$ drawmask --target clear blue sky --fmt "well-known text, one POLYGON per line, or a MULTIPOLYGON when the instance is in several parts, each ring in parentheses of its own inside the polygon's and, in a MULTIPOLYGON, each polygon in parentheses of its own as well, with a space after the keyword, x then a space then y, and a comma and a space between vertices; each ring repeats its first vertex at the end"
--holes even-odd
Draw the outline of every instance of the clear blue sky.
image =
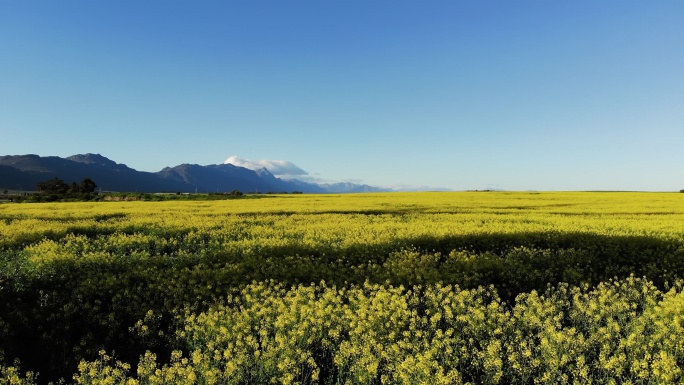
POLYGON ((216 164, 233 155, 254 161, 281 160, 292 162, 315 178, 338 181, 353 180, 380 186, 435 186, 455 189, 562 190, 608 189, 627 190, 678 190, 684 187, 684 1, 623 1, 520 1, 455 0, 443 1, 301 1, 297 0, 213 1, 37 1, 0 0, 0 154, 74 155, 93 151, 142 171, 152 171, 183 163, 216 164))

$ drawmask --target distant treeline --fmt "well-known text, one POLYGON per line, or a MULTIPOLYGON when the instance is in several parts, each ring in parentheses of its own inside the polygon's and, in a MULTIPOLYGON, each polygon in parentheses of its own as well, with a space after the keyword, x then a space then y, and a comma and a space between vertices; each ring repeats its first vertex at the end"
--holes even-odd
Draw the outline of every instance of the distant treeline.
POLYGON ((30 193, 26 192, 10 194, 8 190, 3 190, 2 199, 15 202, 42 202, 65 201, 86 201, 91 200, 97 196, 97 184, 91 179, 87 177, 83 179, 80 183, 74 182, 70 184, 59 178, 56 177, 49 180, 37 183, 35 192, 30 193))
MULTIPOLYGON (((20 203, 55 202, 98 201, 155 201, 198 200, 220 200, 250 197, 254 198, 277 194, 289 194, 289 192, 279 192, 255 193, 248 196, 238 190, 228 192, 206 193, 195 194, 176 192, 144 193, 132 192, 109 192, 97 191, 98 186, 91 178, 86 178, 80 183, 73 182, 69 184, 56 177, 49 180, 37 183, 35 192, 12 193, 6 189, 1 192, 0 200, 20 203)), ((293 191, 292 194, 302 194, 302 191, 293 191)))

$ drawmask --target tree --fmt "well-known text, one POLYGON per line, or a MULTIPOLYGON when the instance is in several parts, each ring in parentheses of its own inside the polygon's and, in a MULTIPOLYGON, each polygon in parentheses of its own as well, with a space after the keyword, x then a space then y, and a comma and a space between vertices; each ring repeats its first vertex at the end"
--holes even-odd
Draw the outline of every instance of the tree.
POLYGON ((97 187, 98 187, 96 183, 89 178, 86 177, 81 183, 80 186, 80 192, 83 193, 90 194, 95 192, 97 187))
POLYGON ((62 180, 57 177, 44 182, 39 182, 37 185, 37 190, 42 193, 49 194, 66 194, 69 190, 69 185, 62 180))
POLYGON ((3 192, 3 195, 8 195, 9 193, 7 189, 6 188, 3 192))

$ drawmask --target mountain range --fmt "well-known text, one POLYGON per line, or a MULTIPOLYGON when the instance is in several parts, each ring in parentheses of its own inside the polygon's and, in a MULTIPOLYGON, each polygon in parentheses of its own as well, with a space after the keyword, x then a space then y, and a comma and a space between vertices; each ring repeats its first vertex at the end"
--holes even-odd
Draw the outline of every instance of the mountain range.
POLYGON ((86 178, 93 179, 101 191, 134 192, 227 192, 238 190, 246 193, 267 192, 342 193, 392 191, 392 190, 362 184, 346 183, 320 184, 306 182, 295 179, 287 180, 278 178, 265 168, 254 170, 230 164, 207 165, 183 164, 173 167, 167 167, 157 172, 148 172, 138 171, 123 164, 117 163, 99 154, 87 154, 74 155, 66 158, 52 156, 43 157, 36 155, 16 155, 0 156, 0 189, 33 191, 38 183, 57 177, 68 183, 81 181, 86 178))

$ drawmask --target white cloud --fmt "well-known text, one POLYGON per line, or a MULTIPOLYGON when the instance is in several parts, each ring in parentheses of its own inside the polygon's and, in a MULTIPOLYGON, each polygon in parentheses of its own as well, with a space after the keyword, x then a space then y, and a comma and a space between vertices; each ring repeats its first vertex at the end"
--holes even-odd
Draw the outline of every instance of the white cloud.
POLYGON ((225 160, 224 164, 231 164, 253 170, 257 170, 262 168, 266 168, 270 172, 276 176, 293 177, 306 176, 308 173, 291 162, 283 160, 252 160, 243 158, 233 155, 225 160))
MULTIPOLYGON (((231 164, 253 170, 257 170, 265 168, 275 176, 284 180, 296 179, 303 182, 317 184, 323 187, 340 183, 340 180, 333 180, 321 177, 318 173, 309 173, 291 162, 283 160, 254 160, 243 158, 233 155, 224 160, 224 164, 231 164)), ((433 186, 417 185, 404 185, 382 186, 384 188, 400 191, 451 191, 451 189, 433 186)), ((349 183, 359 185, 366 184, 362 179, 344 179, 341 183, 349 183)))

